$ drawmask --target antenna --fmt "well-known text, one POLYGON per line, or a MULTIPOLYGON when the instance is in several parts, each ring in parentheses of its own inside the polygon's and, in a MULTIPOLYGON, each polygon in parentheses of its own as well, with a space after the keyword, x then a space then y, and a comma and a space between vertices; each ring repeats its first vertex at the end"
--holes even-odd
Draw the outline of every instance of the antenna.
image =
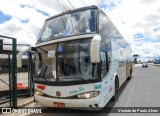
POLYGON ((64 1, 65 0, 60 0, 63 1, 64 5, 65 3, 65 7, 66 5, 70 11, 70 9, 69 7, 64 1))
POLYGON ((58 1, 60 0, 57 0, 63 7, 64 8, 67 10, 68 10, 66 7, 65 8, 63 4, 58 1))
POLYGON ((81 0, 84 6, 86 6, 88 5, 84 2, 86 1, 81 0))
POLYGON ((69 3, 73 8, 74 10, 74 6, 68 1, 70 0, 67 0, 69 3))

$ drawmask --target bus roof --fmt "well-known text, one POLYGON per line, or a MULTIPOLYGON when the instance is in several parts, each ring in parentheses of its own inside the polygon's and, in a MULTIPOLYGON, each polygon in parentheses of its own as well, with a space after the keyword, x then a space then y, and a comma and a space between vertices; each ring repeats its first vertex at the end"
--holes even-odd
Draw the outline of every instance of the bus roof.
POLYGON ((87 9, 98 9, 98 7, 94 5, 91 6, 83 7, 71 10, 65 11, 59 14, 53 16, 45 20, 45 22, 49 20, 60 16, 66 14, 73 13, 71 12, 79 11, 87 9))

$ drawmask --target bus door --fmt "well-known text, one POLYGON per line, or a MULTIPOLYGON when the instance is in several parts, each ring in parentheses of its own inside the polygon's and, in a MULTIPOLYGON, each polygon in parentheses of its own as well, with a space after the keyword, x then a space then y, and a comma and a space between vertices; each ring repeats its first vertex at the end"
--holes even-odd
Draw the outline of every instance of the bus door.
POLYGON ((103 99, 102 97, 104 103, 108 102, 110 94, 110 93, 112 90, 113 89, 112 84, 112 78, 109 72, 109 68, 110 62, 109 58, 106 44, 102 43, 101 44, 100 59, 101 69, 100 67, 101 71, 102 85, 102 95, 103 99))
POLYGON ((119 81, 119 86, 121 86, 121 85, 126 79, 126 66, 125 53, 123 49, 120 49, 118 53, 119 59, 118 73, 119 81))

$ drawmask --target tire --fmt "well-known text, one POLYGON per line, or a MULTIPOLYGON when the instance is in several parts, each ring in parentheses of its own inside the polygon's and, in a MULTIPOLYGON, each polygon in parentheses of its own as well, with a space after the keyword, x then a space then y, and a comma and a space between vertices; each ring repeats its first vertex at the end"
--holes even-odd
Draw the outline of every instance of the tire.
POLYGON ((130 74, 128 78, 126 79, 129 80, 130 80, 132 76, 130 75, 132 75, 132 71, 130 69, 130 74))
POLYGON ((126 79, 129 80, 131 79, 131 76, 130 76, 126 79))
POLYGON ((115 82, 115 86, 114 84, 115 87, 114 92, 115 90, 115 95, 110 99, 113 101, 117 100, 116 99, 116 93, 118 92, 119 88, 119 84, 118 77, 116 75, 115 82))

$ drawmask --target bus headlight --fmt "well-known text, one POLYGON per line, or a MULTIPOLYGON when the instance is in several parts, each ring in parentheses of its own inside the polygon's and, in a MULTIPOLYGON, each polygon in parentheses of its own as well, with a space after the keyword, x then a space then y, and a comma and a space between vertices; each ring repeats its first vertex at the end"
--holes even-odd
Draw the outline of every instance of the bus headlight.
POLYGON ((99 95, 99 91, 94 91, 92 92, 82 93, 77 95, 78 98, 85 99, 91 98, 95 97, 99 95))
POLYGON ((39 96, 42 96, 44 94, 40 91, 36 90, 35 91, 34 93, 39 96))

